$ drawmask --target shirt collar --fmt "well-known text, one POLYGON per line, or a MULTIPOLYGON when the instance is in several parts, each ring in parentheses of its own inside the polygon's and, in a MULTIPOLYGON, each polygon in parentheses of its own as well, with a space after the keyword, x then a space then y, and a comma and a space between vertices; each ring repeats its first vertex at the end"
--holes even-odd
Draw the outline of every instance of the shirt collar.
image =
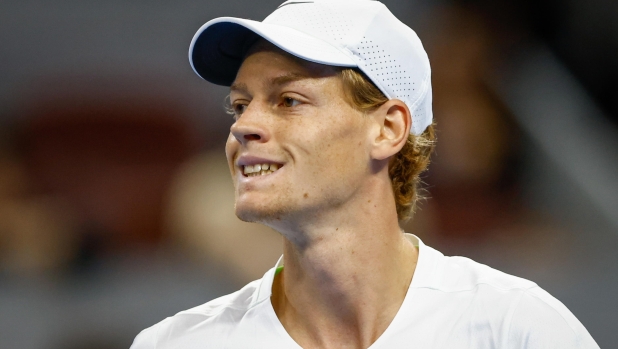
MULTIPOLYGON (((436 251, 424 244, 420 238, 413 234, 404 233, 405 237, 418 249, 419 254, 417 263, 410 288, 415 288, 424 286, 430 281, 432 273, 431 260, 433 255, 436 251)), ((270 298, 272 291, 272 286, 277 268, 283 266, 283 254, 278 260, 274 267, 268 270, 263 277, 252 305, 254 305, 270 298)))

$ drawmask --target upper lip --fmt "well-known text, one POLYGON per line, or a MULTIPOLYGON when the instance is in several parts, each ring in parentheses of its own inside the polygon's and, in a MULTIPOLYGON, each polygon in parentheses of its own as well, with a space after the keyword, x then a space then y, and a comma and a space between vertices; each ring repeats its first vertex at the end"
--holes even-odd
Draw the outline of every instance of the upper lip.
POLYGON ((247 155, 241 155, 243 156, 239 156, 236 160, 236 165, 239 167, 250 165, 252 166, 258 164, 275 164, 282 165, 282 162, 277 161, 269 159, 262 157, 247 155))

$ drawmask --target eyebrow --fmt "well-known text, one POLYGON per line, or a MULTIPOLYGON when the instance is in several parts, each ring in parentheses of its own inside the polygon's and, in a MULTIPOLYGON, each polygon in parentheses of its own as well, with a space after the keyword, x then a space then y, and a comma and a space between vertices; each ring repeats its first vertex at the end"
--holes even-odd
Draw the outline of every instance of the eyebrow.
POLYGON ((237 91, 246 92, 248 89, 247 85, 243 83, 234 82, 230 87, 230 91, 237 91))
MULTIPOLYGON (((289 73, 271 78, 268 82, 269 86, 275 85, 280 86, 288 83, 305 79, 309 78, 309 76, 303 74, 295 73, 289 73)), ((248 88, 246 84, 238 82, 234 82, 230 87, 230 91, 236 91, 247 92, 248 88)))
POLYGON ((270 85, 282 85, 287 84, 287 83, 296 81, 309 78, 309 76, 303 74, 295 73, 290 73, 279 76, 273 78, 269 81, 270 85))

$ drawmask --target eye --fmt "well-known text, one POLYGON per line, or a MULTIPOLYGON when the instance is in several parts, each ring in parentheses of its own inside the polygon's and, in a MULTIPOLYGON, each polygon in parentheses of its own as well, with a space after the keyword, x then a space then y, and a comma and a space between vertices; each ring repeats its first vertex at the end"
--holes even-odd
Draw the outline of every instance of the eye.
POLYGON ((290 108, 290 107, 294 107, 300 104, 301 102, 293 98, 289 97, 284 97, 283 100, 283 106, 290 108))
POLYGON ((235 117, 237 117, 243 114, 247 107, 247 104, 238 103, 234 103, 232 106, 232 110, 235 117))

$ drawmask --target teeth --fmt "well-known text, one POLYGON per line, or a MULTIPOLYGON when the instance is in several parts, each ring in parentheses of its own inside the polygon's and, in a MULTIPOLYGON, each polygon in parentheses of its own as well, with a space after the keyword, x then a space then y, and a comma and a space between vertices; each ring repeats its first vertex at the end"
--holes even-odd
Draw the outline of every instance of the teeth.
POLYGON ((277 164, 257 164, 255 165, 245 165, 243 168, 243 173, 248 176, 251 177, 261 175, 269 174, 279 169, 279 165, 277 164))
POLYGON ((268 174, 273 173, 273 171, 267 170, 263 170, 259 172, 255 172, 247 174, 248 177, 252 177, 264 175, 268 174))

